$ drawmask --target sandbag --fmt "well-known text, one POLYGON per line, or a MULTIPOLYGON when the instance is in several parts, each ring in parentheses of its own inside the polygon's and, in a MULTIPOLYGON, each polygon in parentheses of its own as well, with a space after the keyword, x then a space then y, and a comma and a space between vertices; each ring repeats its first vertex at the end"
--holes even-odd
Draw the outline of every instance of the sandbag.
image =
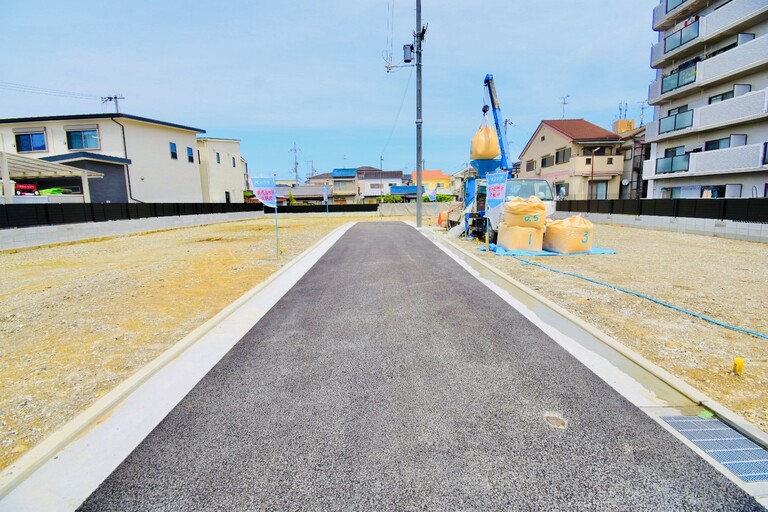
POLYGON ((484 115, 483 120, 480 127, 473 137, 471 143, 470 160, 488 160, 497 158, 500 154, 500 149, 498 137, 495 129, 489 123, 487 115, 484 115))
POLYGON ((497 238, 497 245, 508 251, 519 250, 535 251, 539 252, 542 250, 543 238, 543 231, 539 229, 515 226, 502 222, 500 226, 497 238))
POLYGON ((546 206, 537 196, 532 196, 527 199, 514 198, 504 204, 503 221, 509 225, 539 229, 544 229, 546 221, 546 206))
POLYGON ((547 222, 543 243, 543 248, 548 251, 567 254, 572 253, 590 252, 592 250, 593 234, 593 224, 589 221, 579 216, 573 216, 566 219, 551 221, 547 222))

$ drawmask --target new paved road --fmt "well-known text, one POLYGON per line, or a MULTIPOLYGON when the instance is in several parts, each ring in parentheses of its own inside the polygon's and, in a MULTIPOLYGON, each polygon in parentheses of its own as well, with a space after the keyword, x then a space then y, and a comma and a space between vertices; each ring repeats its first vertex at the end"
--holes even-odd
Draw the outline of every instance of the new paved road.
POLYGON ((340 510, 484 509, 488 510, 760 510, 757 503, 598 378, 410 226, 400 223, 362 223, 351 228, 165 419, 81 507, 83 511, 340 510), (568 425, 557 429, 545 421, 546 414, 560 415, 568 425))

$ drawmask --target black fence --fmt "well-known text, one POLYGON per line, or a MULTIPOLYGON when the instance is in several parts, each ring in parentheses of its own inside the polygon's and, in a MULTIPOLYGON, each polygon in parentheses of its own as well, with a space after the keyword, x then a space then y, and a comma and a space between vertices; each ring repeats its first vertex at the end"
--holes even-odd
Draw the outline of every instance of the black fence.
POLYGON ((623 200, 565 200, 557 202, 557 211, 565 212, 586 213, 618 214, 640 216, 660 216, 694 218, 738 221, 760 223, 768 223, 768 198, 751 198, 739 199, 645 199, 623 200))
POLYGON ((0 229, 91 222, 97 222, 171 216, 231 213, 239 212, 262 211, 263 205, 259 203, 106 203, 59 204, 52 203, 44 204, 20 204, 0 205, 0 229))
MULTIPOLYGON (((372 212, 378 211, 378 204, 340 204, 336 205, 327 205, 328 213, 372 212)), ((285 213, 326 213, 326 205, 297 205, 295 206, 280 206, 278 209, 278 215, 285 213)), ((270 207, 265 207, 263 211, 267 214, 274 213, 274 209, 270 207)))
MULTIPOLYGON (((267 213, 275 213, 273 208, 265 207, 260 203, 101 203, 67 204, 48 203, 44 204, 20 204, 0 205, 0 229, 92 222, 174 216, 214 214, 263 211, 267 213)), ((328 205, 329 213, 346 212, 375 212, 379 205, 351 205, 328 205)), ((322 205, 303 206, 281 206, 278 211, 278 215, 284 213, 326 213, 326 207, 322 205)))

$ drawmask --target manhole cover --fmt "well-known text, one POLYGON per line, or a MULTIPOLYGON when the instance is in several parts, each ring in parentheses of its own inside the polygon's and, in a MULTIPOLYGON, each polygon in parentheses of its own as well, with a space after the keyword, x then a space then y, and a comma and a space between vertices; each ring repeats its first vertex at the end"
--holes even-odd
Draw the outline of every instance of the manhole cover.
POLYGON ((567 421, 559 415, 551 414, 546 414, 545 419, 550 426, 554 428, 563 429, 567 428, 567 421))

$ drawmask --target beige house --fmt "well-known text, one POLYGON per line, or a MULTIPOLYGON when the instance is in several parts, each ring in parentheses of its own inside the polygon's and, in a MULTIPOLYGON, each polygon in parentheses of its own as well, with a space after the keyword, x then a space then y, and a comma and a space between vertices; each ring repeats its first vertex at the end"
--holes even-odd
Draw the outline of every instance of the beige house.
POLYGON ((519 178, 542 178, 547 179, 558 197, 575 200, 592 198, 599 199, 618 199, 620 194, 621 180, 624 167, 623 157, 620 151, 621 141, 618 135, 582 119, 571 119, 567 120, 543 120, 520 155, 521 163, 519 178))
POLYGON ((243 177, 246 173, 245 163, 240 154, 240 141, 235 139, 211 138, 197 138, 198 157, 200 164, 200 174, 203 202, 208 203, 244 203, 243 191, 247 188, 243 177))

